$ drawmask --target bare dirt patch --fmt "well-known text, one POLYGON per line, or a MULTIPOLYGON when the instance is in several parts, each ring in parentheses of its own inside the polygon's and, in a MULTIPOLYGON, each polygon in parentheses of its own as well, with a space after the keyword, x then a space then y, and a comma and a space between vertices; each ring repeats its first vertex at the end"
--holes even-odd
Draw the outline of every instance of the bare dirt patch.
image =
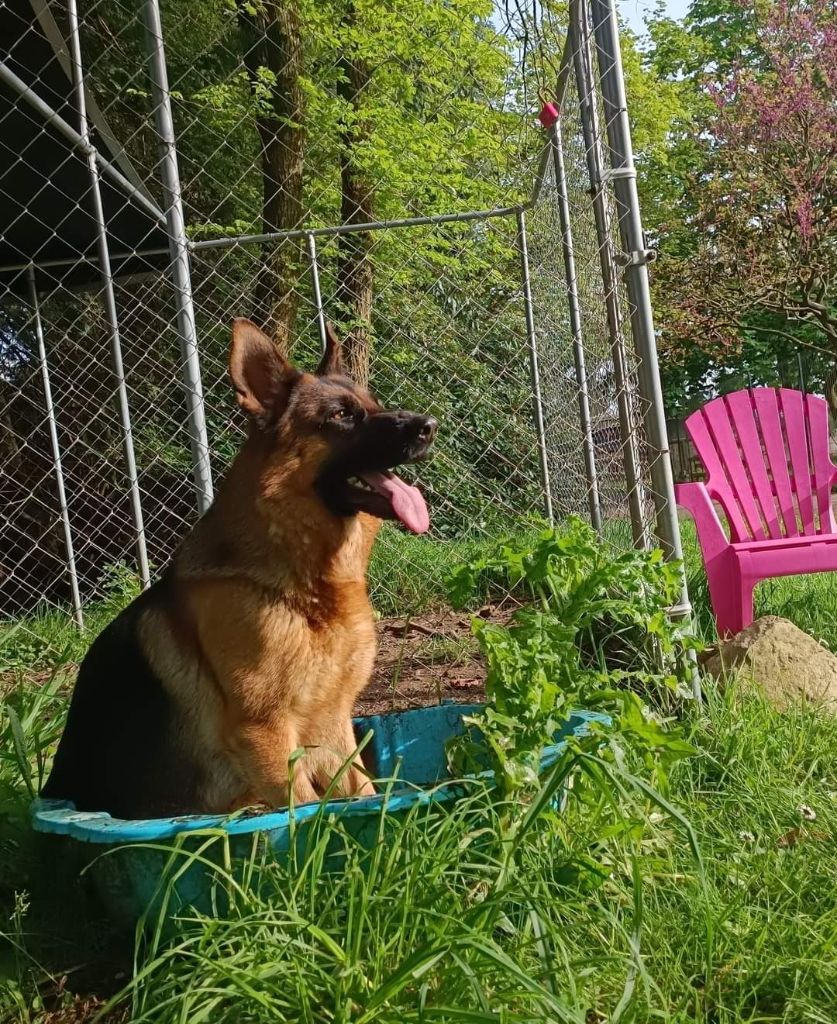
MULTIPOLYGON (((407 618, 381 619, 378 624, 379 651, 371 682, 358 701, 357 711, 362 714, 404 710, 431 705, 451 700, 461 704, 483 701, 485 693, 485 667, 471 629, 472 614, 443 609, 407 618)), ((486 620, 505 625, 514 610, 512 605, 487 605, 475 614, 486 620)))

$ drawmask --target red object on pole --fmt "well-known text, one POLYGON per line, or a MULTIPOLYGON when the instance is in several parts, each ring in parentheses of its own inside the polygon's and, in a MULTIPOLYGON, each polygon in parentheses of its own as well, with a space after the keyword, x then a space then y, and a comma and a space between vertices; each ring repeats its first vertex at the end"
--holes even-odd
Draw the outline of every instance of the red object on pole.
POLYGON ((538 116, 540 121, 544 128, 549 128, 559 120, 560 116, 560 107, 551 102, 545 102, 538 116))

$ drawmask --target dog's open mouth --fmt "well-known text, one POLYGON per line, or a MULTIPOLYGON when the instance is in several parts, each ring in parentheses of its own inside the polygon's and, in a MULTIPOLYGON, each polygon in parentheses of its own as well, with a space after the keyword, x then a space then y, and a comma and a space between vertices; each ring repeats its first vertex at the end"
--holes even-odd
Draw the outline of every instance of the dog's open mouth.
POLYGON ((416 534, 424 534, 430 527, 430 516, 424 497, 418 488, 407 483, 390 471, 360 473, 349 478, 347 482, 357 500, 357 505, 381 518, 393 518, 399 520, 407 529, 416 534))

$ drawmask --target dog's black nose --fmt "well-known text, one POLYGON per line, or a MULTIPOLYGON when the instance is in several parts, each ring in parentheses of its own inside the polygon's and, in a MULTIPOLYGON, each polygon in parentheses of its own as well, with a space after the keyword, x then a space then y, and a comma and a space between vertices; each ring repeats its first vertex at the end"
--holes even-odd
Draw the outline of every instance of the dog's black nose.
POLYGON ((418 420, 417 439, 422 442, 429 445, 435 437, 438 427, 438 422, 434 417, 428 416, 422 416, 417 418, 418 420))

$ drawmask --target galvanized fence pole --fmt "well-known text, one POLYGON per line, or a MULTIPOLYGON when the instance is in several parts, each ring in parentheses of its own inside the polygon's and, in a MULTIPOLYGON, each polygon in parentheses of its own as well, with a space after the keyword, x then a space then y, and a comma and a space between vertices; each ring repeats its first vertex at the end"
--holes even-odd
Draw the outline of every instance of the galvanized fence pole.
POLYGON ((591 524, 598 534, 602 535, 602 517, 591 416, 587 372, 579 297, 574 245, 560 119, 549 128, 557 193, 562 252, 566 281, 566 289, 573 349, 573 356, 578 388, 579 417, 583 438, 583 452, 589 512, 591 524))
MULTIPOLYGON (((677 512, 647 268, 649 253, 642 224, 619 43, 617 17, 614 0, 590 0, 610 154, 613 188, 618 205, 620 238, 627 262, 625 274, 631 310, 631 328, 639 361, 639 385, 646 405, 645 422, 647 438, 655 453, 650 469, 653 487, 658 538, 667 557, 681 563, 681 592, 679 604, 671 612, 676 617, 688 619, 691 613, 677 512)), ((696 667, 692 674, 695 698, 701 700, 700 679, 696 667)))
POLYGON ((595 83, 592 68, 586 10, 580 0, 575 0, 571 8, 570 33, 573 40, 573 54, 580 111, 580 116, 597 240, 598 254, 612 359, 622 450, 622 456, 633 541, 638 546, 645 546, 647 538, 644 510, 644 496, 635 417, 630 389, 627 359, 618 293, 618 276, 613 249, 614 242, 611 215, 604 186, 604 168, 595 83))
POLYGON ((554 518, 544 422, 537 347, 537 338, 534 319, 525 214, 521 209, 517 214, 517 230, 527 337, 535 424, 536 428, 541 478, 544 494, 544 502, 546 518, 550 524, 554 524, 554 518))
POLYGON ((39 297, 34 266, 30 265, 27 272, 30 303, 32 310, 50 439, 58 500, 65 544, 67 568, 70 585, 74 620, 79 630, 84 630, 84 622, 65 484, 56 415, 53 400, 44 334, 41 318, 39 297))
POLYGON ((306 239, 315 308, 318 330, 322 351, 325 352, 327 342, 326 325, 320 285, 318 261, 315 236, 308 232, 306 239))
POLYGON ((213 501, 213 488, 200 361, 193 302, 188 242, 186 233, 175 136, 160 11, 158 0, 146 0, 142 8, 156 131, 160 156, 160 166, 169 241, 171 274, 174 287, 187 413, 187 427, 190 443, 197 507, 200 515, 207 511, 213 501))
POLYGON ((67 6, 74 91, 79 117, 79 132, 87 158, 94 218, 97 229, 97 247, 104 304, 109 325, 113 368, 116 385, 124 455, 134 524, 138 567, 142 586, 149 587, 150 575, 127 389, 122 353, 119 323, 116 305, 107 234, 107 227, 102 200, 99 166, 91 140, 86 108, 85 88, 76 0, 67 0, 67 6))

